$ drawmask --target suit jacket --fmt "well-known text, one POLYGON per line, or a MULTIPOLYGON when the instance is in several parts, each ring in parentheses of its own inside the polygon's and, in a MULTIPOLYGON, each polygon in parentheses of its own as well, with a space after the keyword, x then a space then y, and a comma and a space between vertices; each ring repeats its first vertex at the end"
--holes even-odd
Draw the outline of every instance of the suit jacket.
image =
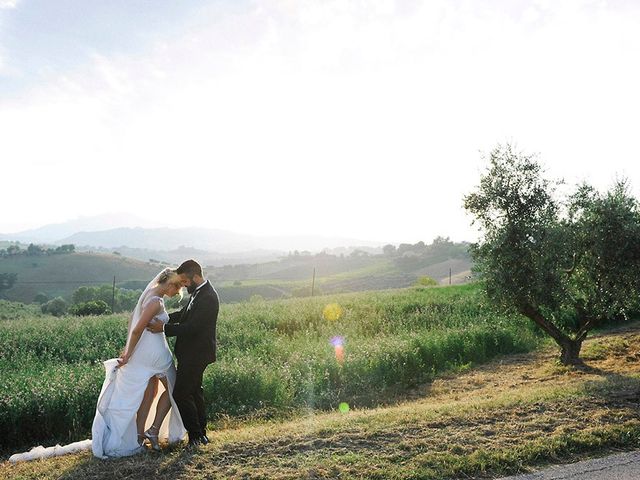
POLYGON ((189 309, 189 304, 182 309, 169 315, 169 322, 165 325, 164 330, 166 336, 176 336, 175 353, 178 363, 184 363, 208 364, 216 361, 216 325, 219 308, 219 298, 217 292, 208 280, 205 285, 201 287, 195 296, 189 309))

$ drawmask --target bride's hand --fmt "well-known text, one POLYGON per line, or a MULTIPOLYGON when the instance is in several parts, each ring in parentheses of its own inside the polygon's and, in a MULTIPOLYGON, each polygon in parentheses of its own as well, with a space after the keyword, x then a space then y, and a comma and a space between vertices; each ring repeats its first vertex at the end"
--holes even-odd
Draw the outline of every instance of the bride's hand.
POLYGON ((118 368, 123 366, 128 363, 129 357, 128 359, 128 355, 124 354, 126 355, 123 355, 117 359, 118 364, 118 368))

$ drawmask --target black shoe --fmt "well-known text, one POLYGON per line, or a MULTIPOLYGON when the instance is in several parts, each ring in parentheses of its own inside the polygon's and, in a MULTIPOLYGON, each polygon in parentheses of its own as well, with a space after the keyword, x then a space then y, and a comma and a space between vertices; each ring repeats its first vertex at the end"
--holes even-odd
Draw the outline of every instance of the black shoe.
POLYGON ((204 445, 206 445, 211 442, 210 441, 206 434, 204 434, 199 438, 200 442, 204 445))
POLYGON ((190 436, 187 446, 188 447, 197 447, 203 445, 203 443, 201 437, 195 437, 191 438, 190 436))

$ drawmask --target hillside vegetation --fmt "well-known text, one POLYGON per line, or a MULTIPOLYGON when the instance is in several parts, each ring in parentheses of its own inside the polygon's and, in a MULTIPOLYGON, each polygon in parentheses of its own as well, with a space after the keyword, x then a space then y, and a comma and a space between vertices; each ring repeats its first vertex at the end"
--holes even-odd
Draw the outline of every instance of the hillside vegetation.
MULTIPOLYGON (((498 315, 486 302, 478 286, 474 284, 460 287, 418 288, 309 298, 222 305, 218 325, 219 361, 206 371, 204 383, 209 419, 286 417, 314 410, 332 410, 344 402, 354 408, 370 407, 384 403, 445 371, 483 362, 498 355, 531 350, 540 341, 526 320, 520 317, 498 315)), ((104 375, 102 361, 117 356, 125 342, 127 316, 115 315, 103 317, 50 317, 4 320, 0 325, 0 447, 13 450, 26 444, 66 442, 88 437, 97 397, 104 375)))

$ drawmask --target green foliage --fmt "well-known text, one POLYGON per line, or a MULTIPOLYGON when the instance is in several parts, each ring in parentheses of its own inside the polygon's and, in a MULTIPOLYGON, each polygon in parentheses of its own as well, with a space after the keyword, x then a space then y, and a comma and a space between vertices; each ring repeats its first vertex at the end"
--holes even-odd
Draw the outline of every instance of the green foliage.
POLYGON ((62 297, 57 297, 41 305, 41 312, 47 314, 52 315, 58 317, 63 316, 67 311, 68 306, 66 301, 62 297))
POLYGON ((477 244, 472 246, 471 253, 476 263, 475 267, 485 280, 485 284, 490 297, 505 307, 520 308, 531 303, 538 305, 550 305, 553 309, 557 303, 556 292, 560 289, 558 272, 567 262, 556 254, 561 241, 557 227, 558 206, 553 195, 554 184, 542 177, 541 167, 533 157, 519 154, 508 145, 503 148, 498 147, 491 154, 487 171, 481 178, 477 191, 468 195, 464 200, 466 209, 476 217, 474 222, 480 225, 484 238, 477 244))
MULTIPOLYGON (((97 287, 83 286, 78 288, 72 295, 72 300, 73 304, 80 305, 89 302, 101 302, 107 304, 110 312, 114 294, 113 286, 105 284, 97 287)), ((116 288, 115 293, 114 312, 125 312, 132 311, 135 307, 142 290, 132 290, 121 288, 116 288)))
POLYGON ((388 244, 383 247, 383 252, 385 256, 393 256, 396 252, 396 246, 391 244, 388 244))
POLYGON ((73 305, 69 310, 70 314, 81 316, 96 315, 103 315, 111 312, 111 307, 105 302, 101 300, 95 301, 90 301, 73 305))
POLYGON ((43 248, 37 245, 33 244, 29 244, 29 245, 27 249, 27 255, 31 256, 35 256, 42 255, 45 251, 43 248))
MULTIPOLYGON (((222 306, 218 323, 219 360, 205 371, 204 386, 209 419, 230 415, 277 415, 301 409, 332 409, 345 402, 354 407, 373 406, 397 392, 413 387, 448 369, 487 360, 499 354, 531 350, 539 339, 522 316, 497 315, 476 285, 469 286, 378 292, 274 301, 258 301, 222 306), (338 334, 344 338, 344 363, 338 363, 330 340, 338 334), (340 304, 343 314, 334 320, 322 318, 325 305, 340 304)), ((0 328, 0 439, 0 446, 32 444, 48 440, 61 442, 85 438, 89 433, 96 400, 104 377, 103 361, 117 356, 126 342, 127 318, 121 314, 101 317, 67 317, 63 323, 51 318, 36 318, 7 323, 0 328)))
POLYGON ((7 257, 21 254, 23 252, 19 245, 20 244, 11 244, 5 249, 0 250, 0 256, 5 257, 7 257))
POLYGON ((581 186, 570 199, 568 217, 562 224, 570 233, 570 240, 566 242, 572 247, 573 262, 568 289, 579 310, 596 320, 608 320, 629 317, 631 313, 638 310, 638 291, 640 287, 640 210, 637 201, 630 193, 625 180, 616 182, 612 189, 603 194, 586 185, 581 186))
POLYGON ((307 285, 309 286, 304 286, 292 289, 291 294, 294 297, 310 297, 312 294, 316 296, 322 294, 320 287, 317 285, 315 285, 312 292, 312 285, 307 285))
POLYGON ((438 285, 438 282, 432 278, 427 276, 420 276, 416 282, 417 287, 418 286, 434 286, 438 285))
POLYGON ((15 283, 17 279, 17 274, 13 273, 0 273, 0 291, 12 288, 15 283))
POLYGON ((63 254, 74 253, 75 251, 75 245, 71 244, 66 244, 56 248, 52 253, 59 254, 63 254))
POLYGON ((471 249, 476 269, 483 279, 489 297, 503 307, 523 313, 535 322, 561 346, 563 363, 577 363, 581 344, 589 331, 600 322, 617 318, 625 318, 639 305, 636 299, 640 284, 640 215, 637 202, 629 193, 625 182, 618 182, 604 195, 585 185, 579 187, 575 194, 562 201, 555 196, 555 184, 544 178, 541 166, 534 157, 520 154, 508 146, 495 148, 491 154, 487 171, 481 178, 479 188, 465 198, 465 208, 473 214, 483 233, 483 239, 471 249))
POLYGON ((0 320, 14 320, 37 317, 41 317, 42 313, 40 307, 36 305, 29 305, 18 302, 12 302, 4 300, 0 300, 0 320))
POLYGON ((34 302, 41 305, 41 304, 45 303, 50 300, 50 298, 46 293, 40 292, 34 296, 34 302))
POLYGON ((440 237, 436 237, 431 244, 426 244, 421 241, 414 244, 400 244, 396 250, 392 250, 386 246, 385 254, 392 256, 395 264, 400 270, 409 272, 424 267, 446 261, 452 259, 468 259, 469 255, 468 249, 470 245, 466 242, 454 243, 448 238, 440 237))
POLYGON ((30 257, 35 256, 39 256, 63 254, 75 253, 75 245, 69 244, 64 245, 54 248, 48 248, 44 246, 31 243, 25 250, 21 249, 20 245, 16 243, 8 246, 6 249, 0 249, 0 257, 11 257, 21 255, 25 255, 30 257))

